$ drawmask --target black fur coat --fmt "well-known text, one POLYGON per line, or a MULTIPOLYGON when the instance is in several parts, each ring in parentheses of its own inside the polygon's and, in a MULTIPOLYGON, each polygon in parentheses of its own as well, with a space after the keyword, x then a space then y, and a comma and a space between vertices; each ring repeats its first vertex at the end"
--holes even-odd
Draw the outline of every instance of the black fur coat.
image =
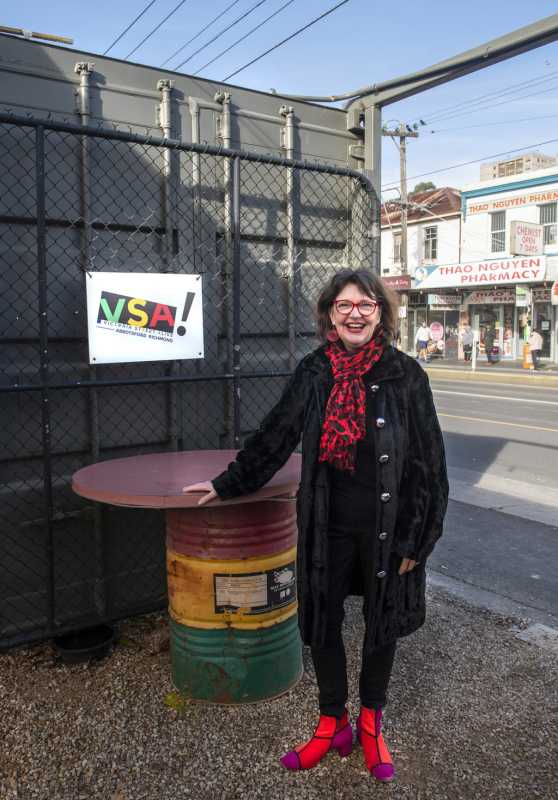
MULTIPOLYGON (((364 378, 366 389, 367 420, 375 426, 375 474, 370 476, 370 485, 376 496, 376 529, 370 531, 370 555, 373 568, 363 579, 373 582, 365 648, 373 650, 420 627, 425 619, 425 563, 441 533, 449 494, 443 442, 427 375, 415 360, 391 347, 387 347, 381 358, 364 378), (399 577, 398 569, 403 556, 421 562, 414 570, 399 577)), ((329 487, 327 465, 318 462, 319 443, 326 405, 333 381, 330 363, 321 346, 299 363, 281 398, 227 469, 212 482, 222 500, 252 492, 262 487, 286 461, 302 438, 302 472, 297 498, 298 528, 299 532, 297 560, 299 623, 304 643, 321 646, 325 633, 325 594, 327 590, 328 556, 327 540, 329 487)), ((362 584, 354 586, 354 593, 362 593, 362 584)))

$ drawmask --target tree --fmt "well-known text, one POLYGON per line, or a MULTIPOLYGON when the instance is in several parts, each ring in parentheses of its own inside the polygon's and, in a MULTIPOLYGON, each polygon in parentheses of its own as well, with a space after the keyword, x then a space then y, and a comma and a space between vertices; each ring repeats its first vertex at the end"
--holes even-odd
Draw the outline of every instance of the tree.
POLYGON ((411 193, 414 194, 437 188, 436 187, 435 184, 430 181, 425 182, 421 182, 416 185, 411 193))

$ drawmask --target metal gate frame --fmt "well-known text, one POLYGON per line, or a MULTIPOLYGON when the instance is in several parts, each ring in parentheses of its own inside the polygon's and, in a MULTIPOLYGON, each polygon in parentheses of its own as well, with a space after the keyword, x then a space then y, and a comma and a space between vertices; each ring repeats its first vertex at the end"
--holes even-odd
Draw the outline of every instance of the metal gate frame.
MULTIPOLYGON (((176 428, 176 409, 180 402, 180 387, 202 381, 226 386, 230 435, 226 445, 240 448, 242 436, 241 381, 260 381, 290 376, 297 360, 296 299, 293 289, 297 271, 297 253, 304 244, 300 231, 300 194, 296 191, 300 175, 333 176, 357 188, 346 209, 347 233, 344 251, 344 263, 375 266, 379 253, 379 199, 367 176, 352 169, 212 146, 184 143, 176 140, 1 113, 0 128, 10 126, 34 135, 35 217, 0 214, 0 223, 35 229, 36 263, 36 310, 38 317, 38 336, 34 342, 40 353, 36 382, 11 382, 0 373, 0 396, 3 406, 9 395, 40 398, 42 510, 44 581, 44 612, 16 627, 9 624, 9 608, 0 608, 0 649, 49 638, 62 632, 164 606, 166 592, 162 578, 160 597, 116 611, 108 609, 104 590, 105 570, 105 536, 100 508, 86 510, 94 515, 93 579, 94 613, 62 622, 57 619, 56 586, 54 559, 54 525, 61 517, 54 500, 52 429, 52 414, 61 391, 77 389, 88 393, 91 446, 84 464, 100 459, 98 391, 108 387, 166 386, 169 396, 169 449, 180 449, 181 441, 176 428), (161 189, 161 222, 153 228, 162 242, 162 265, 169 264, 176 247, 172 190, 173 154, 192 154, 192 169, 200 169, 198 156, 223 165, 225 238, 232 290, 228 300, 226 370, 184 375, 170 362, 164 374, 123 377, 99 377, 99 367, 88 367, 86 377, 68 381, 52 380, 50 355, 47 238, 48 225, 64 223, 47 217, 45 136, 50 133, 69 134, 80 138, 79 180, 81 209, 79 218, 72 221, 72 226, 81 233, 80 267, 85 271, 93 271, 90 259, 91 234, 96 224, 89 211, 91 143, 103 141, 155 148, 162 154, 161 189), (287 326, 285 359, 288 369, 269 368, 242 371, 241 291, 243 228, 242 177, 250 164, 268 168, 271 186, 278 169, 285 178, 284 202, 287 235, 278 237, 287 250, 287 262, 284 277, 287 288, 286 310, 287 326)), ((0 455, 9 476, 14 459, 0 455)), ((17 346, 17 340, 3 335, 0 344, 17 346)), ((329 220, 317 218, 320 225, 327 226, 329 220)), ((14 536, 13 529, 0 534, 14 536)))

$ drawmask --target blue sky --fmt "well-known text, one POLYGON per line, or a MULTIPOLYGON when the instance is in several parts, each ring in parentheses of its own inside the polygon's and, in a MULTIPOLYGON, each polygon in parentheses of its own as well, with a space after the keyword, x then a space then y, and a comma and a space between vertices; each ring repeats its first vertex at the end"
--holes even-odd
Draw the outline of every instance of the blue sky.
MULTIPOLYGON (((302 94, 335 94, 420 69, 558 11, 556 1, 538 0, 529 4, 522 0, 471 0, 467 3, 453 3, 446 0, 401 1, 392 4, 352 0, 292 41, 236 76, 232 82, 252 88, 302 94)), ((535 149, 553 155, 558 153, 558 43, 554 43, 385 108, 384 121, 427 121, 418 140, 408 140, 408 170, 410 189, 419 180, 432 180, 438 185, 462 186, 479 178, 478 163, 413 180, 415 176, 496 153, 556 139, 535 149), (449 106, 505 89, 477 106, 478 110, 456 116, 457 110, 441 112, 449 106), (510 89, 511 85, 533 80, 522 88, 510 89)), ((11 4, 1 13, 0 24, 74 37, 73 48, 101 54, 147 4, 149 0, 130 0, 86 2, 28 0, 21 5, 11 4)), ((204 78, 221 79, 335 4, 336 0, 296 0, 250 37, 200 73, 204 78)), ((130 59, 158 67, 233 0, 188 0, 130 59)), ((185 64, 182 71, 194 72, 281 6, 287 0, 265 0, 253 13, 185 64)), ((158 0, 108 55, 123 58, 178 4, 179 0, 158 0)), ((240 0, 221 19, 166 66, 173 68, 258 1, 240 0)), ((387 137, 383 147, 382 184, 387 185, 398 179, 398 151, 387 137)))

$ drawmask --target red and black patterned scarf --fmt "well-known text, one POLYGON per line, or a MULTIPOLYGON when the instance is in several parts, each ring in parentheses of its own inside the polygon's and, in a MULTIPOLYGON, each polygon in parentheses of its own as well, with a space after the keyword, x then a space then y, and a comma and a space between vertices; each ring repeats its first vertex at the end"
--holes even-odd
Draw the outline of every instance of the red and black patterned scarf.
POLYGON ((327 346, 325 352, 330 361, 335 382, 328 399, 326 410, 326 416, 321 435, 319 462, 327 462, 337 469, 353 472, 355 468, 357 442, 364 437, 366 432, 365 413, 365 388, 362 378, 381 357, 384 349, 384 332, 382 327, 378 325, 371 340, 356 352, 348 352, 340 341, 332 342, 327 346))

